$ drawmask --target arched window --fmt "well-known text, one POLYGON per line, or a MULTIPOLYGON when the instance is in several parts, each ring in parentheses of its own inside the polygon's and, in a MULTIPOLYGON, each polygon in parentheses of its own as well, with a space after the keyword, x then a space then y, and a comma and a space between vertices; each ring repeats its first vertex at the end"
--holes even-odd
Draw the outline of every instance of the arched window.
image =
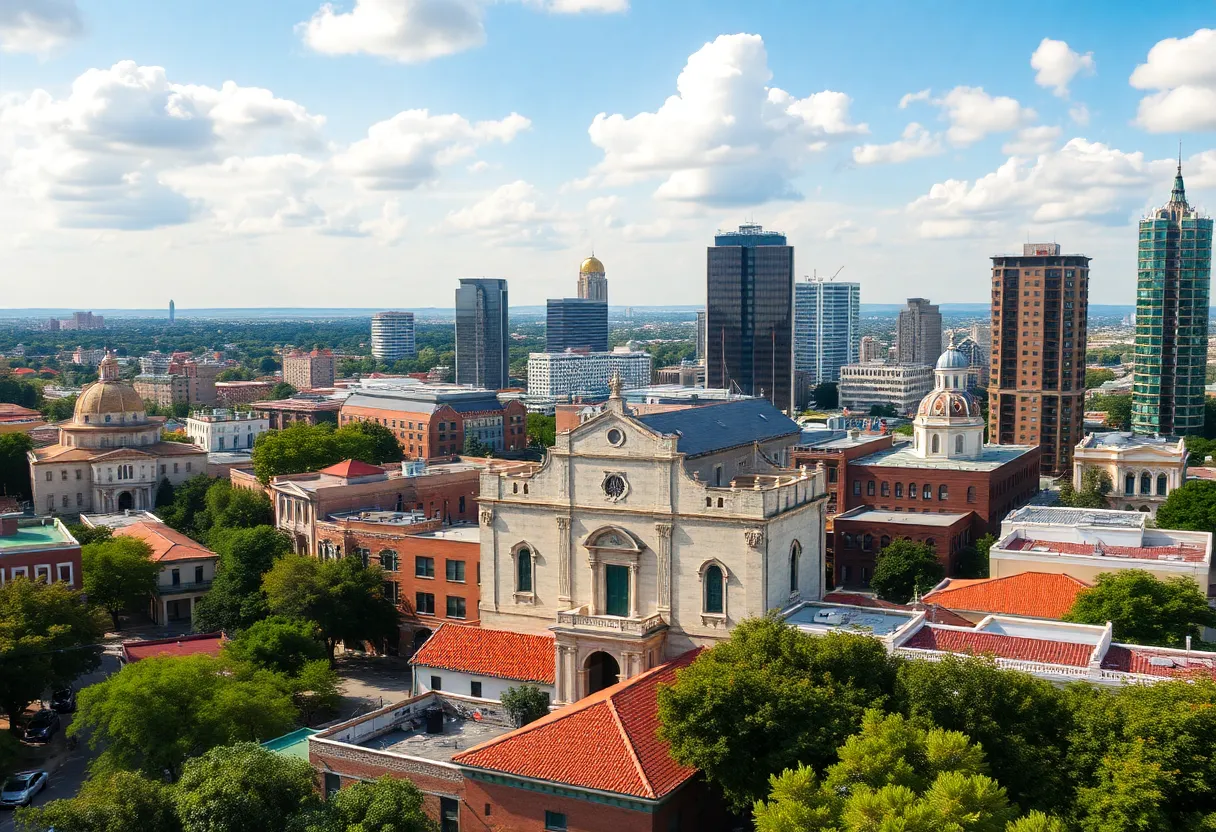
POLYGON ((1147 472, 1143 472, 1140 479, 1140 493, 1143 495, 1148 495, 1152 493, 1152 476, 1147 472))
POLYGON ((940 452, 940 439, 938 435, 934 434, 931 440, 931 453, 936 454, 940 452))
POLYGON ((724 586, 725 581, 722 569, 716 565, 711 565, 705 570, 703 579, 704 587, 704 613, 709 614, 724 614, 724 597, 725 593, 724 586))
POLYGON ((964 451, 964 436, 960 434, 955 436, 955 453, 962 454, 964 451))
POLYGON ((1135 493, 1135 475, 1130 473, 1125 476, 1125 495, 1131 495, 1135 493))
POLYGON ((1163 473, 1158 475, 1157 480, 1157 496, 1166 496, 1168 492, 1168 479, 1166 474, 1163 473))
POLYGON ((884 480, 880 485, 880 493, 882 497, 890 497, 890 484, 884 480))
POLYGON ((532 571, 533 563, 532 554, 528 548, 520 548, 516 554, 516 568, 517 574, 516 591, 525 593, 533 591, 533 578, 532 571))
POLYGON ((910 482, 908 485, 908 499, 913 500, 917 499, 918 493, 917 486, 915 482, 910 482))
POLYGON ((927 538, 925 542, 926 546, 931 549, 935 549, 935 539, 931 538, 927 538))
POLYGON ((798 591, 799 587, 799 579, 798 581, 801 550, 801 546, 798 540, 794 540, 790 548, 789 561, 790 593, 798 591))
POLYGON ((931 500, 932 498, 933 492, 931 484, 925 484, 923 487, 922 498, 925 500, 931 500))
POLYGON ((945 484, 941 484, 938 489, 938 501, 944 501, 948 499, 948 486, 945 484))
POLYGON ((894 496, 897 498, 903 498, 903 483, 897 482, 895 485, 895 489, 894 496))
POLYGON ((890 543, 890 537, 887 535, 882 535, 880 538, 880 549, 885 549, 890 543))
POLYGON ((977 490, 975 486, 968 486, 967 491, 967 502, 972 503, 976 502, 977 498, 977 490))
POLYGON ((873 546, 873 536, 867 532, 863 537, 863 543, 862 547, 864 551, 870 551, 873 546))

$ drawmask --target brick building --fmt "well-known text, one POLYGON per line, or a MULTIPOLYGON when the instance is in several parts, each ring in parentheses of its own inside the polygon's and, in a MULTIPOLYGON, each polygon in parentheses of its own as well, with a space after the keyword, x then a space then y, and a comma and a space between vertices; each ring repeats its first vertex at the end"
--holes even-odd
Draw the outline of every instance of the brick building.
POLYGON ((894 438, 891 434, 864 434, 857 429, 845 431, 826 431, 819 435, 813 435, 810 440, 795 446, 791 451, 791 463, 793 467, 813 468, 822 462, 825 467, 828 495, 826 510, 830 530, 833 517, 845 508, 847 501, 841 493, 842 485, 849 482, 849 462, 892 447, 894 438))
POLYGON ((309 390, 319 388, 332 388, 335 380, 335 358, 329 349, 314 349, 310 351, 294 350, 283 355, 282 366, 282 377, 284 382, 293 386, 299 390, 309 390))
POLYGON ((269 399, 275 383, 267 381, 232 381, 228 382, 216 382, 217 401, 220 406, 229 407, 239 404, 246 404, 269 399))
POLYGON ((81 585, 81 546, 58 518, 29 518, 17 513, 0 515, 0 585, 19 577, 34 579, 44 578, 51 582, 65 582, 78 590, 81 585))
POLYGON ((342 405, 341 401, 313 395, 301 395, 282 400, 258 401, 250 407, 253 412, 263 418, 267 418, 271 430, 282 429, 297 423, 312 425, 328 422, 336 424, 342 405))

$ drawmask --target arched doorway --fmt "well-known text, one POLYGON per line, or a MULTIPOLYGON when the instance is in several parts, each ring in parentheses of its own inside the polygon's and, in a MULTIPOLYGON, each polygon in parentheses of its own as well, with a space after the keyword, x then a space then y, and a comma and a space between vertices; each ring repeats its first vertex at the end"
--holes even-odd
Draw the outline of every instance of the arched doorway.
POLYGON ((588 656, 585 665, 587 672, 587 694, 590 695, 613 685, 619 681, 620 670, 618 662, 609 654, 601 651, 597 651, 588 656))
POLYGON ((413 647, 414 651, 418 651, 433 633, 428 629, 423 628, 415 631, 413 638, 413 647))
POLYGON ((123 491, 118 496, 118 511, 126 511, 134 508, 134 502, 132 493, 128 491, 123 491))

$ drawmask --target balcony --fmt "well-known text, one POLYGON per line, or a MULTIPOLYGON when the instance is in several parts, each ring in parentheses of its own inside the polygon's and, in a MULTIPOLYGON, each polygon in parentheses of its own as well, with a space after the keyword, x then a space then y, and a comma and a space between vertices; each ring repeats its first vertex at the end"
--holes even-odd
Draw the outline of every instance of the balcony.
POLYGON ((158 585, 156 589, 158 595, 164 596, 200 592, 207 592, 211 587, 213 582, 209 580, 198 582, 183 582, 176 584, 158 585))
POLYGON ((632 636, 644 636, 668 626, 660 614, 656 614, 643 618, 631 618, 615 616, 589 614, 585 606, 576 609, 558 612, 558 626, 589 634, 611 634, 616 633, 632 636))

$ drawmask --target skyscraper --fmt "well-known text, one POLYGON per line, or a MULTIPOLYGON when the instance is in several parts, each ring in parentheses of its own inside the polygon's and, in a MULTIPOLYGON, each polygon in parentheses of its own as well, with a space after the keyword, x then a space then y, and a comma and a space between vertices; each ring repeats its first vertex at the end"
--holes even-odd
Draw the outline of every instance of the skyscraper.
POLYGON ((402 359, 411 359, 416 357, 415 318, 413 312, 386 311, 373 314, 371 324, 371 342, 373 358, 389 363, 402 359))
POLYGON ((793 411, 793 329, 794 251, 782 234, 765 230, 758 224, 744 224, 735 232, 719 232, 707 253, 707 388, 736 388, 744 394, 766 397, 781 409, 793 411))
POLYGON ((860 348, 860 284, 853 282, 834 282, 824 278, 810 278, 795 283, 794 312, 794 347, 795 369, 808 373, 810 384, 839 381, 840 367, 857 362, 860 348))
POLYGON ((1056 243, 1038 244, 1024 244, 1022 255, 992 256, 992 345, 989 387, 989 441, 995 444, 1038 445, 1041 449, 1041 471, 1049 475, 1071 472, 1073 447, 1083 438, 1089 257, 1078 254, 1061 256, 1061 247, 1056 243))
POLYGON ((860 338, 858 363, 864 364, 879 361, 885 361, 887 358, 887 350, 881 342, 873 336, 866 335, 860 338))
POLYGON ((601 301, 607 303, 608 297, 608 287, 605 270, 601 261, 592 255, 584 260, 580 267, 578 282, 578 298, 601 301))
POLYGON ((169 314, 168 320, 171 325, 175 322, 175 305, 172 299, 169 302, 169 306, 168 310, 169 314))
POLYGON ((1138 273, 1135 333, 1132 423, 1133 431, 1142 434, 1181 435, 1201 434, 1204 426, 1205 379, 1212 253, 1213 219, 1199 215, 1186 201, 1180 158, 1169 202, 1139 223, 1138 273))
POLYGON ((585 349, 594 352, 606 352, 608 348, 607 302, 581 298, 547 299, 546 336, 546 352, 562 352, 568 349, 585 349))
POLYGON ((703 363, 706 359, 706 319, 707 315, 706 310, 702 309, 696 311, 696 319, 695 323, 696 331, 695 337, 696 351, 695 357, 697 362, 703 363))
POLYGON ((926 298, 908 298, 906 307, 899 312, 896 345, 898 363, 934 366, 942 351, 942 319, 938 306, 932 304, 926 298))
POLYGON ((508 285, 505 279, 475 278, 462 278, 455 295, 456 327, 456 383, 491 389, 507 388, 509 382, 508 315, 508 285))

